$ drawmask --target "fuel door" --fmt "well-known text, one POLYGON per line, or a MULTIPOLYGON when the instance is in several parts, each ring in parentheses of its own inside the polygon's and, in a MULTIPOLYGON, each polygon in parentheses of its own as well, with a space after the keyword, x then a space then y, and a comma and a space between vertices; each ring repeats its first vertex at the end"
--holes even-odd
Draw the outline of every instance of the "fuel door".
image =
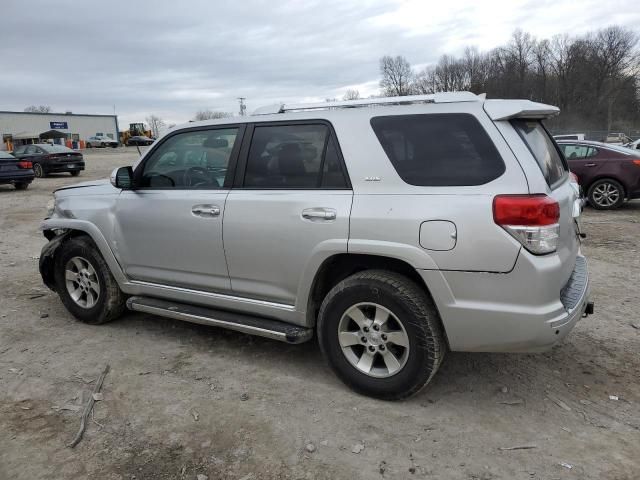
POLYGON ((419 233, 419 242, 422 248, 435 251, 447 251, 451 250, 456 246, 457 238, 457 230, 456 226, 453 222, 445 220, 430 220, 422 222, 419 233))

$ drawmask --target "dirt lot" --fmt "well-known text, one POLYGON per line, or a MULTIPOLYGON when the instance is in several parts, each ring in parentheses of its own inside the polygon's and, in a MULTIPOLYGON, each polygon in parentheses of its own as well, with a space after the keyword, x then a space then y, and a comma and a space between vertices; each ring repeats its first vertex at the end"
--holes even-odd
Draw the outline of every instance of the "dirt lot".
POLYGON ((640 201, 612 213, 585 211, 584 224, 588 236, 584 249, 590 261, 596 314, 579 323, 571 335, 549 353, 536 355, 449 354, 433 383, 419 395, 401 403, 388 403, 361 397, 344 388, 323 363, 316 342, 293 346, 217 329, 132 313, 113 323, 97 327, 80 324, 68 314, 55 294, 43 287, 37 269, 37 258, 45 241, 37 229, 54 188, 82 180, 107 177, 113 167, 133 162, 137 156, 133 148, 86 153, 87 169, 78 179, 63 175, 38 180, 24 193, 0 186, 0 479, 118 479, 195 478, 199 474, 214 479, 328 478, 583 479, 640 479, 640 326, 638 292, 640 281, 640 201), (82 405, 105 364, 112 365, 103 387, 104 400, 97 402, 83 441, 74 449, 65 447, 79 427, 82 405), (536 445, 532 449, 502 450, 506 447, 536 445), (313 453, 305 450, 308 443, 315 445, 313 453))

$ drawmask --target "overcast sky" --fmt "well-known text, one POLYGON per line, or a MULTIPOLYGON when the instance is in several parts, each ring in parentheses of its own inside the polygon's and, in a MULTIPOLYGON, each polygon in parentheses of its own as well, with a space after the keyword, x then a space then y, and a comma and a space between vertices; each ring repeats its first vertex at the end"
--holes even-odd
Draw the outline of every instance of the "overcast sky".
POLYGON ((383 54, 403 55, 416 67, 434 62, 444 53, 460 54, 467 44, 486 50, 506 42, 517 27, 543 38, 562 33, 577 34, 615 24, 640 29, 640 9, 636 0, 617 1, 517 0, 497 2, 471 0, 443 1, 344 0, 268 1, 242 0, 230 1, 115 1, 101 3, 81 0, 2 0, 0 31, 0 110, 22 110, 30 104, 48 104, 56 111, 70 110, 76 113, 113 113, 114 105, 122 126, 155 113, 171 124, 190 120, 199 108, 237 112, 237 97, 247 97, 248 110, 280 101, 313 101, 342 96, 347 88, 356 88, 364 95, 378 92, 378 61, 383 54))

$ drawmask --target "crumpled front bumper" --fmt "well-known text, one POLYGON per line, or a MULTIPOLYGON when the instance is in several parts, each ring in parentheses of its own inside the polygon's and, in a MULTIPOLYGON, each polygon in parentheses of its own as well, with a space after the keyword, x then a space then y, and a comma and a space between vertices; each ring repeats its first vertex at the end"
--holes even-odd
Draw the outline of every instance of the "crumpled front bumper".
POLYGON ((39 261, 39 270, 44 283, 51 290, 56 291, 54 272, 55 258, 55 253, 62 243, 68 238, 69 234, 67 232, 54 237, 42 248, 39 261))

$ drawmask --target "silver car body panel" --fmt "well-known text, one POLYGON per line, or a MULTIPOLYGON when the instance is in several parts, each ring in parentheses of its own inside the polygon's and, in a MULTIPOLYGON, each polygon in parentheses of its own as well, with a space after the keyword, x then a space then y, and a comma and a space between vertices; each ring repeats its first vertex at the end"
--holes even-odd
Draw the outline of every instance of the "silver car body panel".
MULTIPOLYGON (((519 101, 485 101, 481 97, 472 101, 301 111, 191 123, 171 129, 165 136, 185 128, 247 123, 318 119, 332 123, 348 172, 353 190, 254 190, 235 188, 207 192, 179 190, 152 193, 118 190, 108 183, 92 182, 56 192, 57 205, 54 215, 42 223, 43 230, 74 229, 92 236, 124 293, 152 297, 257 315, 311 327, 316 320, 307 315, 307 304, 317 271, 326 260, 337 254, 368 254, 400 259, 415 268, 431 293, 440 314, 451 349, 465 351, 532 351, 547 348, 566 334, 583 311, 589 294, 586 287, 575 309, 567 313, 560 300, 560 291, 571 277, 579 251, 572 210, 576 195, 567 178, 550 189, 529 149, 508 121, 514 117, 545 118, 555 113, 555 107, 519 101), (409 185, 396 173, 369 123, 374 116, 425 114, 433 113, 467 113, 477 118, 505 162, 505 173, 491 182, 479 186, 425 187, 409 185), (492 220, 492 202, 495 195, 541 193, 554 197, 561 206, 560 241, 556 252, 542 256, 532 255, 492 220), (420 234, 423 223, 435 220, 455 226, 455 243, 448 238, 421 239, 425 245, 454 245, 445 249, 422 248, 420 234), (215 218, 195 218, 189 209, 196 204, 216 205, 221 211, 215 218), (336 216, 304 218, 303 210, 333 211, 336 216)), ((431 235, 452 235, 447 229, 430 229, 431 235)), ((151 147, 136 165, 154 152, 151 147)))

